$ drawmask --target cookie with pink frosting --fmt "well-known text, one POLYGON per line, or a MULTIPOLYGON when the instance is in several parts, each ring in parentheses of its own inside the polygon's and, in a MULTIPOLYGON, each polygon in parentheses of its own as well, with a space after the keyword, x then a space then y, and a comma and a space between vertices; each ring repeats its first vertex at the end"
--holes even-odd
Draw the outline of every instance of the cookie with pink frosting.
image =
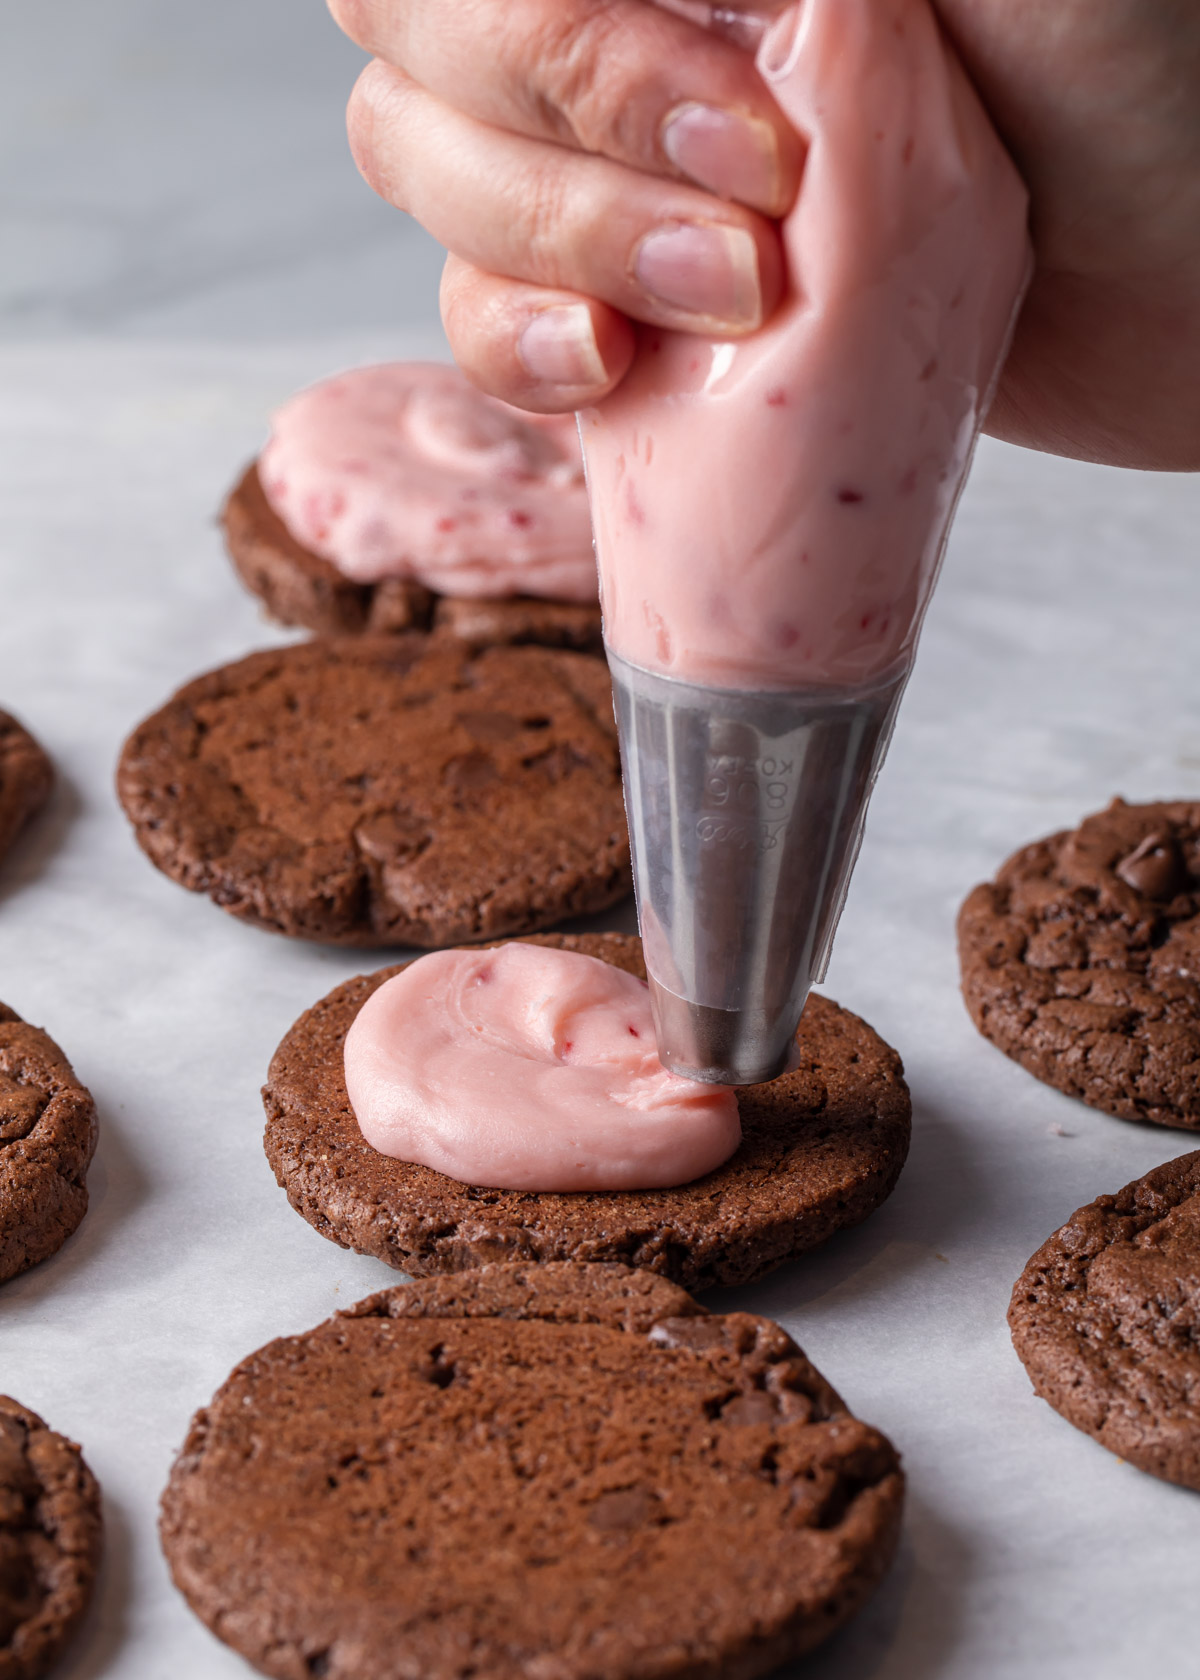
POLYGON ((476 390, 456 368, 434 363, 396 363, 352 370, 302 391, 275 412, 269 441, 231 493, 222 515, 229 552, 243 581, 277 619, 325 633, 438 627, 476 643, 535 641, 550 645, 599 648, 600 625, 590 520, 577 435, 572 417, 528 415, 476 390))
MULTIPOLYGON (((447 1101, 420 1111, 408 1139, 423 1132, 422 1163, 385 1154, 364 1137, 364 1127, 386 1148, 398 1115, 371 1101, 369 1085, 381 1068, 361 1063, 354 1112, 344 1065, 348 1038, 372 998, 391 1017, 379 1042, 403 1046, 404 994, 383 990, 403 970, 390 968, 346 982, 304 1014, 276 1050, 264 1090, 266 1154, 293 1207, 324 1236, 415 1275, 449 1272, 491 1260, 607 1260, 648 1268, 693 1289, 746 1283, 869 1216, 892 1192, 908 1151, 912 1109, 899 1057, 863 1021, 824 997, 811 998, 798 1034, 796 1068, 778 1080, 736 1092, 736 1128, 723 1091, 708 1111, 686 1112, 697 1087, 681 1079, 683 1111, 674 1114, 686 1151, 653 1176, 669 1152, 669 1138, 655 1139, 656 1114, 681 1094, 664 1088, 672 1077, 618 1048, 624 1028, 644 1026, 635 996, 626 997, 590 1043, 575 1044, 586 1001, 562 984, 544 1007, 536 983, 525 992, 525 1040, 505 1073, 502 1041, 517 1031, 454 979, 425 970, 442 1006, 457 1012, 465 1034, 482 1033, 498 1063, 478 1086, 465 1045, 436 1041, 413 996, 416 1058, 447 1101), (522 1118, 522 1093, 544 1133, 559 1125, 559 1168, 584 1159, 591 1174, 542 1181, 577 1187, 539 1190, 495 1167, 522 1118), (597 1096, 619 1079, 630 1103, 609 1107, 607 1157, 598 1143, 607 1133, 597 1096), (493 1156, 477 1169, 487 1184, 457 1180, 481 1137, 493 1156), (457 1060, 464 1071, 457 1089, 445 1090, 457 1060), (547 1097, 546 1085, 567 1088, 547 1097)), ((643 981, 641 942, 628 935, 542 935, 526 943, 595 958, 643 981)), ((508 1151, 521 1167, 529 1135, 508 1151)))
POLYGON ((343 1061, 347 1092, 363 1137, 379 1152, 403 1162, 423 1164, 461 1183, 510 1190, 542 1192, 670 1188, 699 1179, 725 1163, 742 1141, 737 1102, 731 1087, 679 1077, 659 1061, 647 982, 602 958, 561 946, 514 942, 497 947, 440 951, 405 966, 366 1000, 347 1034, 343 1061))

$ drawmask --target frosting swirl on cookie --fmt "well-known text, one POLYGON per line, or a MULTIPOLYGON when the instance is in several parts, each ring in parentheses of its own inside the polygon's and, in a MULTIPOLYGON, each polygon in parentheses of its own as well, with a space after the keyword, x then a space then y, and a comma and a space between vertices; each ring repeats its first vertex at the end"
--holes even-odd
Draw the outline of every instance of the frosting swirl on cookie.
POLYGON ((270 439, 260 455, 259 473, 268 502, 296 540, 358 582, 373 583, 389 577, 409 578, 441 593, 477 597, 525 595, 584 602, 596 600, 597 582, 581 456, 573 417, 529 415, 476 390, 456 368, 434 363, 392 363, 349 371, 301 391, 273 414, 270 439))
POLYGON ((596 958, 559 949, 515 943, 488 950, 448 950, 421 957, 379 988, 364 1004, 345 1039, 345 1078, 350 1101, 365 1140, 381 1153, 427 1166, 461 1182, 494 1188, 547 1192, 662 1188, 690 1182, 715 1169, 737 1149, 741 1136, 736 1095, 727 1087, 694 1082, 672 1074, 659 1062, 647 988, 642 981, 596 958))

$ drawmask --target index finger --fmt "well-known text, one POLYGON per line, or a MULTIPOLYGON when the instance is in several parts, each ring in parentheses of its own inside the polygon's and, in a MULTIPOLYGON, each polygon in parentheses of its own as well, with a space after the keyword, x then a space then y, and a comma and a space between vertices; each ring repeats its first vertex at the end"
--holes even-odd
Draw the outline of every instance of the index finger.
POLYGON ((745 50, 646 0, 459 0, 452 8, 442 0, 328 0, 335 17, 359 44, 465 115, 497 128, 607 157, 647 173, 690 180, 718 196, 776 216, 785 212, 795 196, 804 150, 745 50))

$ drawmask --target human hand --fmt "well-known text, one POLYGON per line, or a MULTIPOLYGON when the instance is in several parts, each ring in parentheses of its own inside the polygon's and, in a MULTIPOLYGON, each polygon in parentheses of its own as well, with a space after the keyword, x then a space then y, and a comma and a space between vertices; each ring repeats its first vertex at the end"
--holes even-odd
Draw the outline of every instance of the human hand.
POLYGON ((987 427, 993 435, 1045 451, 1120 466, 1167 470, 1200 470, 1200 4, 1192 0, 992 0, 935 0, 935 5, 1029 187, 1037 266, 987 427))
MULTIPOLYGON (((358 166, 379 193, 415 216, 450 250, 442 285, 443 318, 457 360, 481 387, 520 406, 551 413, 594 403, 623 378, 634 352, 631 319, 732 338, 754 330, 776 306, 784 277, 775 218, 792 202, 804 152, 736 40, 638 0, 339 0, 329 0, 339 24, 377 58, 356 85, 348 120, 358 166)), ((1200 5, 1190 0, 937 0, 938 10, 1031 189, 1038 265, 987 429, 1033 448, 1128 466, 1200 469, 1200 5)), ((703 0, 670 0, 699 21, 711 12, 703 0)))
POLYGON ((418 218, 450 251, 441 293, 445 323, 457 360, 484 389, 528 408, 554 413, 590 403, 621 380, 633 356, 632 319, 733 338, 754 330, 771 312, 783 288, 783 260, 775 218, 794 200, 803 150, 744 50, 642 0, 397 0, 330 0, 336 19, 378 59, 363 73, 350 103, 349 128, 358 165, 377 192, 418 218))

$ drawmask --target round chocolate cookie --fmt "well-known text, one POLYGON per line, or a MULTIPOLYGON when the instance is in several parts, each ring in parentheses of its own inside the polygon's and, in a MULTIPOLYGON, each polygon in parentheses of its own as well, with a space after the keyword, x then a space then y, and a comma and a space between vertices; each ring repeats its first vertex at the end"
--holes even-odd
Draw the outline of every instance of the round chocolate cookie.
POLYGON ((535 929, 613 905, 630 889, 630 865, 610 683, 604 663, 576 653, 532 647, 476 649, 413 632, 404 635, 320 640, 258 653, 192 681, 132 733, 116 774, 118 794, 144 852, 170 877, 257 926, 298 937, 354 945, 443 945, 535 929))
POLYGON ((1200 1130, 1200 803, 1127 804, 1118 799, 1078 827, 1020 849, 1003 866, 994 882, 976 887, 963 904, 958 925, 964 999, 979 1031, 1038 1078, 1089 1105, 1121 1118, 1200 1130))
POLYGON ((365 586, 343 575, 333 563, 307 549, 293 537, 265 498, 257 467, 253 462, 228 496, 221 517, 227 548, 241 581, 276 621, 327 636, 433 628, 475 645, 536 644, 594 652, 602 650, 600 605, 522 597, 493 599, 440 596, 414 581, 396 578, 365 586))
POLYGON ((23 1021, 15 1012, 0 1003, 0 1283, 53 1255, 81 1222, 88 1205, 86 1175, 96 1144, 96 1115, 91 1095, 77 1078, 64 1054, 45 1032, 23 1021))
POLYGON ((1082 1208, 1034 1254, 1014 1288, 1008 1317, 1015 1347, 1039 1395, 1068 1420, 1122 1458, 1153 1475, 1200 1491, 1200 1150, 1178 1158, 1082 1208))
MULTIPOLYGON (((276 1051, 264 1090, 266 1156, 294 1208, 325 1237, 415 1275, 459 1270, 489 1261, 621 1261, 665 1275, 690 1288, 743 1284, 868 1217, 893 1190, 909 1148, 912 1110, 900 1059, 864 1022, 824 997, 811 997, 798 1033, 798 1068, 771 1083, 738 1090, 743 1139, 737 1152, 716 1171, 684 1187, 644 1191, 533 1193, 466 1186, 428 1168, 382 1155, 364 1141, 349 1102, 343 1074, 344 1037, 366 997, 399 969, 392 967, 340 985, 298 1020, 276 1051)), ((622 935, 545 936, 536 942, 593 955, 644 978, 640 940, 622 935)))
POLYGON ((47 754, 17 719, 6 711, 0 710, 0 861, 21 830, 46 803, 53 787, 54 768, 47 754))
POLYGON ((888 1568, 897 1543, 904 1487, 896 1451, 882 1434, 857 1420, 779 1326, 748 1314, 711 1316, 671 1283, 621 1266, 568 1264, 533 1267, 505 1265, 390 1289, 304 1334, 275 1341, 241 1363, 192 1425, 163 1496, 161 1538, 176 1584, 210 1629, 270 1676, 361 1680, 417 1674, 428 1680, 750 1680, 818 1644, 860 1606, 888 1568))
POLYGON ((0 1677, 4 1680, 36 1680, 47 1672, 73 1633, 87 1608, 99 1562, 102 1529, 99 1488, 75 1444, 49 1429, 38 1415, 0 1394, 0 1677))

